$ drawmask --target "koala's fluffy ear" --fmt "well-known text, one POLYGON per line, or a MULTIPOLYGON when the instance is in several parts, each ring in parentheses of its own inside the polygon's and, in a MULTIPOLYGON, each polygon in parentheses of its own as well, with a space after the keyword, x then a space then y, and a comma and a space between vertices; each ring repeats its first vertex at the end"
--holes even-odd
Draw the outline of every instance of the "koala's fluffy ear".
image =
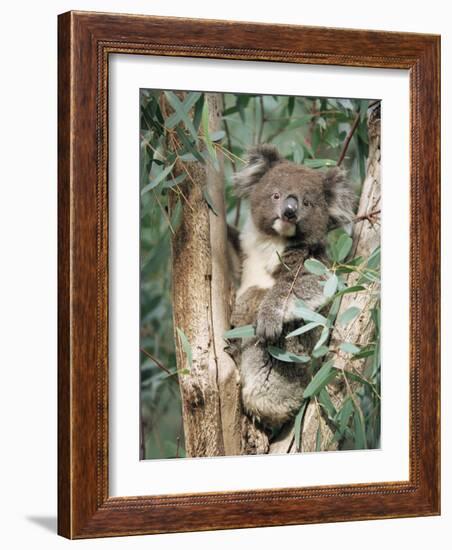
POLYGON ((336 167, 330 169, 325 173, 323 182, 325 195, 329 212, 331 224, 341 224, 350 223, 353 219, 356 200, 355 194, 348 183, 345 176, 345 171, 340 168, 336 167))
POLYGON ((248 196, 252 188, 273 165, 282 160, 277 149, 272 145, 267 144, 257 146, 249 150, 248 154, 247 163, 244 169, 237 173, 234 177, 234 185, 237 197, 244 197, 248 196))

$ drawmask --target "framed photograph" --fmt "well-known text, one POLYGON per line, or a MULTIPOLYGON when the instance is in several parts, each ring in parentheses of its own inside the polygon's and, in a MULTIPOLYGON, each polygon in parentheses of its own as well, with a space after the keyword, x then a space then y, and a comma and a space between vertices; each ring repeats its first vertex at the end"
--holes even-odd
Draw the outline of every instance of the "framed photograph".
POLYGON ((59 218, 58 531, 67 538, 79 538, 431 515, 440 514, 439 233, 440 184, 439 159, 439 36, 429 35, 80 12, 59 15, 58 198, 59 218))

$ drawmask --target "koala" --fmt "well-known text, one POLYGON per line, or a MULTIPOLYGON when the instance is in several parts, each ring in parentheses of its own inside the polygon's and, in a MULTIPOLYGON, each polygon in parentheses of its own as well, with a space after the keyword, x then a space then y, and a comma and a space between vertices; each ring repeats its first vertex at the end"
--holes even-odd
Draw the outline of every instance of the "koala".
POLYGON ((242 389, 242 401, 245 412, 254 420, 271 429, 281 426, 295 416, 303 402, 303 392, 309 380, 306 364, 281 362, 275 359, 267 352, 267 345, 273 345, 300 354, 309 354, 318 338, 318 332, 310 331, 302 336, 285 340, 285 335, 300 324, 296 309, 297 298, 303 300, 310 309, 318 309, 324 302, 322 277, 307 272, 304 267, 305 260, 312 257, 326 263, 325 245, 328 229, 334 225, 351 223, 355 201, 354 193, 347 183, 343 171, 337 167, 326 171, 316 170, 285 160, 273 145, 262 145, 250 150, 246 167, 235 176, 236 195, 249 200, 250 213, 240 234, 240 244, 242 259, 241 276, 231 320, 233 326, 252 324, 256 327, 256 337, 241 340, 239 366, 242 389))

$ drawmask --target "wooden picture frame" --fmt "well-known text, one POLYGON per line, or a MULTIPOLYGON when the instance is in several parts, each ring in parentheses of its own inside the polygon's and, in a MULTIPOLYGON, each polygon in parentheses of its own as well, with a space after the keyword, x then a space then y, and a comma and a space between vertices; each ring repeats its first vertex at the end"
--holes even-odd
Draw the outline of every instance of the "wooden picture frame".
POLYGON ((440 194, 440 37, 432 35, 201 20, 82 12, 69 12, 59 16, 58 175, 58 282, 59 304, 58 327, 58 533, 68 538, 79 538, 388 518, 436 515, 440 513, 440 344, 439 340, 440 194), (263 490, 134 497, 109 497, 108 483, 108 66, 110 53, 251 60, 339 66, 408 69, 410 78, 410 437, 408 481, 263 490))

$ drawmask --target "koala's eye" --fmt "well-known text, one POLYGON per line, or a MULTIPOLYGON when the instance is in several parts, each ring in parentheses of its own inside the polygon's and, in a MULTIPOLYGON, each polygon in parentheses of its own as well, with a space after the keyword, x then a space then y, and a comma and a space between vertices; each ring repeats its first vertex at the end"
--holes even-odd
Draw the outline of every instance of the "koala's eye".
POLYGON ((310 206, 312 206, 312 204, 308 199, 304 199, 303 201, 303 205, 307 207, 310 206))
POLYGON ((275 200, 279 200, 280 198, 280 194, 277 192, 276 192, 272 194, 272 199, 275 200))

